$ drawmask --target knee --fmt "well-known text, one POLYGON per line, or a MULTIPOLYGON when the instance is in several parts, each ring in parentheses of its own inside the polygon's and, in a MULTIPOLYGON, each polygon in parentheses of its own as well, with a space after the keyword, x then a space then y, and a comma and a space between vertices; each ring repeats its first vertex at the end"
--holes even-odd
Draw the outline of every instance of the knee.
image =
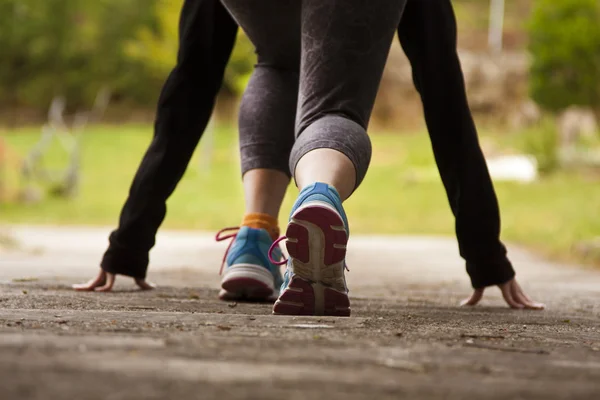
POLYGON ((370 161, 372 153, 372 148, 370 140, 363 126, 355 121, 345 116, 336 114, 324 114, 313 122, 309 123, 299 136, 294 147, 290 161, 290 170, 293 171, 297 162, 303 155, 312 150, 320 148, 327 148, 339 151, 347 156, 355 166, 356 174, 356 188, 360 184, 366 174, 370 161))

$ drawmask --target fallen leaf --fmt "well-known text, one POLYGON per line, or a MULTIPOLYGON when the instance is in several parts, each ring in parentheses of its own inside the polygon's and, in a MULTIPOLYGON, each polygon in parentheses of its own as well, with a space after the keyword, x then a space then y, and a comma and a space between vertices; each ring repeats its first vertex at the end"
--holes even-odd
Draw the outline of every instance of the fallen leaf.
POLYGON ((484 334, 480 335, 476 334, 461 334, 461 338, 481 339, 505 339, 505 336, 499 335, 488 335, 484 334))
POLYGON ((32 277, 27 277, 23 278, 16 278, 12 280, 12 281, 16 283, 29 282, 34 282, 38 280, 38 278, 32 277))

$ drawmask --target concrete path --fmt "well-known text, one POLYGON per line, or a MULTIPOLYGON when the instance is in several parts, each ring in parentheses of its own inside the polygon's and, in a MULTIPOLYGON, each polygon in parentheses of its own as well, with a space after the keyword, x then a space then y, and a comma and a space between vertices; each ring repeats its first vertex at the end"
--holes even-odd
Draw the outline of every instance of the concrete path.
POLYGON ((344 319, 311 317, 271 317, 269 304, 222 303, 216 300, 219 264, 226 244, 214 242, 212 235, 175 232, 163 232, 153 253, 149 278, 160 286, 155 292, 136 292, 130 279, 119 277, 117 292, 106 294, 72 292, 69 284, 88 280, 95 272, 105 246, 109 229, 14 227, 7 230, 21 243, 20 248, 0 249, 0 399, 283 399, 517 399, 600 399, 600 272, 550 263, 520 249, 509 249, 522 284, 535 299, 546 303, 549 309, 540 313, 507 310, 497 289, 489 289, 481 307, 467 309, 456 306, 471 290, 453 239, 420 237, 352 237, 350 242, 348 283, 350 287, 353 317, 344 319))

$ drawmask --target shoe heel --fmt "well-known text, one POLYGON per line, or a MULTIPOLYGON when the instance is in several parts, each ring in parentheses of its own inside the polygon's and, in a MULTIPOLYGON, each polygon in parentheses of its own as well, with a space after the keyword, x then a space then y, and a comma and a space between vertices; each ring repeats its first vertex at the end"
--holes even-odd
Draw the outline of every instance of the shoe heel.
POLYGON ((347 235, 342 218, 331 206, 324 202, 309 202, 297 210, 292 217, 286 233, 287 239, 287 248, 294 273, 290 283, 280 296, 274 307, 274 314, 299 315, 317 315, 350 316, 350 305, 344 278, 344 262, 346 253, 347 235))
POLYGON ((294 276, 286 289, 282 292, 273 309, 273 313, 277 315, 301 315, 334 316, 347 317, 351 315, 350 302, 347 294, 325 286, 321 283, 312 283, 296 276, 294 276))
POLYGON ((273 277, 267 269, 259 265, 247 264, 236 264, 228 268, 221 282, 221 286, 222 290, 219 296, 222 300, 233 299, 266 300, 273 297, 275 292, 273 281, 273 277))

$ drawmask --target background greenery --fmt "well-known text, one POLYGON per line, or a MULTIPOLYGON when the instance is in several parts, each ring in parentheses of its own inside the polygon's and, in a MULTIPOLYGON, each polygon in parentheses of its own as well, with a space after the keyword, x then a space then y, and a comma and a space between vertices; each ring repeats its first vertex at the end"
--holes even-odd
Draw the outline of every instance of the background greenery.
MULTIPOLYGON (((65 96, 70 111, 89 107, 100 88, 107 87, 112 91, 112 104, 126 116, 141 108, 151 117, 160 88, 175 61, 179 12, 183 0, 0 0, 0 127, 9 125, 23 109, 36 115, 30 128, 0 128, 0 180, 5 189, 18 190, 20 162, 41 135, 39 125, 55 95, 65 96)), ((554 114, 573 104, 600 107, 600 0, 506 0, 504 39, 505 51, 515 52, 529 51, 531 56, 530 95, 548 112, 540 125, 508 134, 499 127, 484 129, 484 141, 505 150, 535 154, 543 177, 531 184, 497 182, 497 190, 502 209, 504 238, 536 248, 553 256, 569 258, 579 243, 600 237, 600 174, 597 170, 562 170, 557 156, 558 142, 554 114)), ((372 135, 375 153, 372 167, 361 191, 347 203, 354 233, 453 234, 453 220, 434 165, 425 132, 408 132, 378 132, 372 135)), ((83 179, 80 195, 70 200, 49 197, 34 205, 23 204, 9 195, 10 201, 0 201, 0 223, 88 224, 115 225, 133 175, 152 134, 151 125, 92 126, 83 135, 83 179)), ((225 118, 224 124, 216 128, 212 142, 206 138, 170 203, 165 227, 213 230, 238 223, 243 208, 239 175, 236 138, 232 118, 225 118)), ((459 48, 481 53, 487 51, 489 0, 452 0, 459 24, 459 48)), ((225 75, 224 92, 234 97, 242 93, 255 61, 253 48, 242 32, 225 75)), ((64 166, 65 154, 55 143, 46 160, 50 165, 64 166)), ((284 210, 289 209, 292 197, 288 196, 284 210)))
MULTIPOLYGON (((88 106, 101 86, 112 89, 114 100, 129 106, 153 108, 162 83, 174 63, 177 47, 178 16, 183 0, 0 0, 0 47, 3 53, 0 68, 0 107, 35 109, 44 113, 53 96, 64 95, 71 108, 88 106)), ((531 94, 538 103, 555 111, 572 104, 599 106, 600 99, 600 1, 592 0, 506 0, 505 48, 519 49, 529 41, 528 48, 532 55, 531 94), (532 6, 533 10, 529 19, 524 17, 532 6)), ((485 39, 489 19, 488 0, 454 0, 453 4, 460 22, 459 36, 461 47, 479 47, 473 38, 485 39)), ((245 86, 255 60, 252 47, 245 35, 241 34, 226 75, 225 90, 238 95, 245 86)))
MULTIPOLYGON (((174 63, 177 47, 178 16, 183 0, 0 0, 0 47, 3 51, 0 66, 0 107, 25 107, 45 111, 54 96, 61 95, 66 97, 71 108, 89 106, 101 86, 109 87, 113 93, 113 100, 130 105, 153 108, 162 83, 174 63)), ((241 91, 254 62, 252 48, 243 34, 226 76, 225 89, 237 93, 241 91)))
POLYGON ((532 60, 530 81, 532 98, 539 104, 553 111, 559 111, 571 105, 590 106, 596 108, 600 107, 600 0, 536 0, 529 25, 529 50, 533 56, 532 60))
MULTIPOLYGON (((453 235, 453 219, 433 161, 427 134, 423 131, 400 135, 383 132, 372 136, 374 153, 370 170, 361 189, 346 203, 353 233, 453 235)), ((576 242, 595 238, 600 231, 600 187, 597 176, 562 171, 551 174, 534 183, 496 182, 503 218, 503 236, 506 240, 530 246, 555 257, 570 258, 576 242)), ((137 166, 150 140, 151 126, 128 125, 119 128, 98 126, 86 133, 84 144, 83 182, 80 195, 72 200, 52 199, 30 206, 14 203, 0 204, 0 223, 65 224, 94 224, 114 226, 137 166)), ((182 181, 169 202, 165 228, 216 230, 239 223, 244 208, 239 174, 238 151, 235 130, 228 127, 218 127, 213 133, 213 140, 206 140, 200 147, 182 181)), ((482 136, 485 143, 518 149, 529 144, 541 132, 532 130, 508 136, 487 132, 482 136)), ((37 129, 24 129, 10 132, 6 138, 15 149, 26 150, 38 139, 37 129)), ((291 186, 280 219, 284 223, 296 189, 291 186)))

